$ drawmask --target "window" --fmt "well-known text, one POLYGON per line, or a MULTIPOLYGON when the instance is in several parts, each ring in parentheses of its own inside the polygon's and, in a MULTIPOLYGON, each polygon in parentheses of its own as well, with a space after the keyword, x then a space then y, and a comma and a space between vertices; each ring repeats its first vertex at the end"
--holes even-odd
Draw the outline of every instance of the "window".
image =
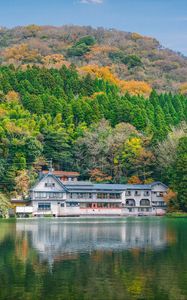
POLYGON ((151 211, 151 208, 146 208, 147 213, 148 212, 151 211))
POLYGON ((45 183, 45 187, 55 187, 55 183, 47 182, 45 183))
POLYGON ((129 212, 133 212, 135 210, 132 208, 128 208, 129 212))
POLYGON ((65 207, 65 203, 61 203, 60 205, 61 207, 65 207))
POLYGON ((126 191, 126 196, 131 196, 131 191, 126 191))
POLYGON ((79 193, 79 197, 80 199, 87 198, 88 198, 88 194, 86 193, 79 193))
POLYGON ((141 194, 141 192, 139 191, 135 191, 134 195, 135 193, 135 196, 140 196, 141 194))
POLYGON ((150 194, 150 192, 148 191, 144 191, 144 196, 149 196, 150 194))
POLYGON ((38 203, 38 210, 42 211, 46 211, 51 210, 51 203, 38 203))
POLYGON ((147 210, 145 209, 144 211, 144 208, 138 208, 138 212, 143 212, 147 210))
POLYGON ((141 199, 140 204, 140 206, 150 206, 150 202, 149 199, 141 199))
POLYGON ((91 199, 92 197, 92 193, 70 193, 69 198, 72 199, 77 199, 75 198, 80 199, 89 199, 87 198, 91 199))
POLYGON ((53 198, 53 196, 54 198, 53 193, 49 193, 49 198, 53 198))
POLYGON ((42 192, 36 192, 35 195, 36 198, 46 198, 47 196, 47 194, 42 192))
POLYGON ((126 205, 129 206, 135 206, 135 200, 133 199, 129 199, 127 200, 126 201, 126 205))
POLYGON ((78 207, 79 205, 79 203, 75 202, 73 202, 69 203, 71 202, 68 203, 67 201, 66 206, 67 207, 78 207))
POLYGON ((107 199, 108 198, 108 194, 106 193, 97 193, 97 199, 107 199))
POLYGON ((110 193, 109 196, 110 199, 121 199, 121 194, 114 193, 110 193))
POLYGON ((41 193, 40 196, 42 198, 46 198, 47 194, 45 193, 41 193))

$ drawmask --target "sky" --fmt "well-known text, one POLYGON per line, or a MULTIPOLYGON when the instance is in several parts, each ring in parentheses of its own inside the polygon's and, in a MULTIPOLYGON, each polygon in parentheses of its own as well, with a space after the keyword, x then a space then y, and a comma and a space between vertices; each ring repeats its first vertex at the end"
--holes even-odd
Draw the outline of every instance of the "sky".
POLYGON ((60 26, 65 24, 84 25, 89 25, 96 27, 114 28, 131 32, 137 32, 141 34, 154 37, 160 41, 162 45, 171 49, 178 51, 187 56, 187 0, 0 0, 0 26, 11 27, 22 25, 34 24, 43 25, 53 25, 60 26))

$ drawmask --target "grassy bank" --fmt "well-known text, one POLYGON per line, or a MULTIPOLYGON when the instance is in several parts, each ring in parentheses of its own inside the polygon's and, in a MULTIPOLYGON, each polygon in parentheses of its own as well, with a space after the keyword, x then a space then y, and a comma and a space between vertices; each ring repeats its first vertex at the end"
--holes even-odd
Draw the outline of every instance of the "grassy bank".
POLYGON ((174 212, 169 212, 165 215, 168 217, 179 218, 187 218, 187 213, 178 211, 174 212))

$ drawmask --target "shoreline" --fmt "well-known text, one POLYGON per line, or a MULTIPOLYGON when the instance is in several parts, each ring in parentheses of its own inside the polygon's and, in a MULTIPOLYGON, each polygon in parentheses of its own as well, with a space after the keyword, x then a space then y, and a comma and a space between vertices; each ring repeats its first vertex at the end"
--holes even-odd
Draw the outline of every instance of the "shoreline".
POLYGON ((187 218, 187 213, 183 212, 181 212, 175 211, 177 212, 166 213, 166 217, 173 218, 187 218))

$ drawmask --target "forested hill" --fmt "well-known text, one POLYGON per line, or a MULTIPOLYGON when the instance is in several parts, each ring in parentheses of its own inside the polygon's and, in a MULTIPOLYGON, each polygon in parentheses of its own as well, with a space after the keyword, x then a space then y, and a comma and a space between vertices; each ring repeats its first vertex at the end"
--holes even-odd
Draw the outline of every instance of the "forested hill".
MULTIPOLYGON (((16 195, 26 195, 29 187, 37 177, 38 171, 47 166, 47 161, 53 158, 54 168, 59 169, 79 171, 82 179, 91 179, 98 182, 149 182, 155 180, 162 180, 178 193, 178 201, 171 205, 179 206, 183 209, 187 209, 186 200, 186 172, 187 160, 186 153, 187 143, 186 130, 187 110, 187 97, 180 94, 157 94, 153 89, 145 96, 126 94, 110 75, 108 79, 92 76, 88 73, 80 75, 74 66, 69 67, 63 66, 59 69, 38 67, 16 68, 12 65, 0 67, 0 187, 2 191, 16 195)), ((170 196, 175 200, 177 195, 171 190, 170 196)))
MULTIPOLYGON (((137 33, 132 33, 113 30, 107 30, 102 28, 94 29, 90 27, 68 26, 59 27, 30 25, 25 27, 17 27, 12 29, 0 28, 0 54, 1 64, 13 64, 17 66, 29 64, 31 65, 35 64, 40 66, 60 68, 64 63, 68 67, 72 62, 76 65, 80 72, 85 71, 82 67, 87 66, 86 71, 96 72, 98 74, 98 67, 107 67, 120 80, 131 81, 133 80, 147 83, 150 87, 160 91, 176 91, 180 90, 187 94, 187 86, 186 82, 187 74, 187 58, 168 49, 164 49, 156 39, 143 36, 137 33)), ((108 69, 104 69, 105 73, 108 69)), ((133 85, 133 81, 129 84, 133 85)))
MULTIPOLYGON (((187 190, 186 186, 187 162, 187 82, 187 59, 182 56, 162 47, 155 39, 142 36, 136 33, 127 33, 114 30, 96 29, 89 27, 65 26, 58 28, 54 27, 30 25, 26 27, 19 27, 11 29, 1 28, 0 35, 0 190, 5 193, 16 196, 20 195, 26 196, 29 188, 36 179, 41 168, 46 168, 51 158, 56 169, 79 171, 82 179, 90 179, 97 182, 145 183, 158 180, 168 184, 171 189, 166 200, 169 201, 171 209, 178 209, 187 210, 187 190)), ((0 192, 0 211, 3 197, 0 192)))

